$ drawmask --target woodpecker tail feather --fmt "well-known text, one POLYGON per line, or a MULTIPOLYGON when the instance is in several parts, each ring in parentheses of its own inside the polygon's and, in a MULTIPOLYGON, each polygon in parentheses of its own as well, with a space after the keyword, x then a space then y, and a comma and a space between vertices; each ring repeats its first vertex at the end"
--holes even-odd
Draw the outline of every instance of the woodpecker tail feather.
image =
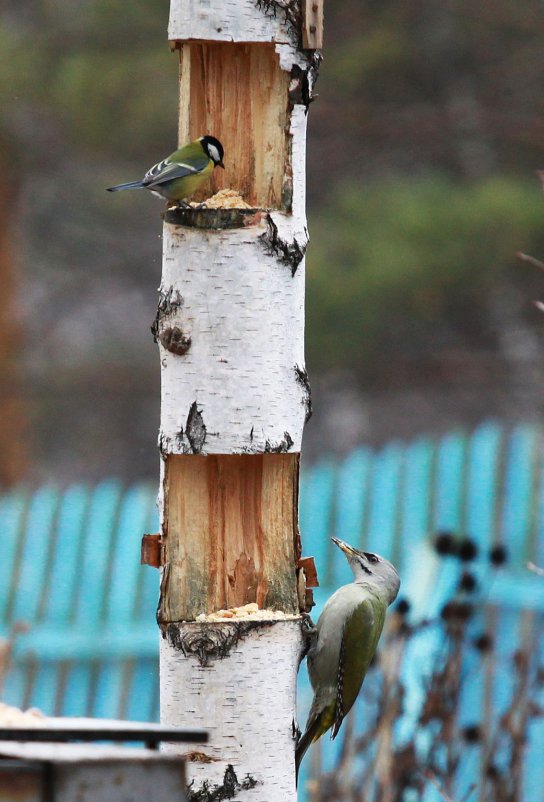
POLYGON ((141 180, 122 184, 107 188, 107 191, 114 192, 128 189, 132 189, 143 188, 143 184, 141 180))
POLYGON ((306 730, 297 743, 295 755, 296 778, 298 784, 298 775, 301 762, 306 752, 311 744, 320 737, 324 730, 322 724, 321 717, 318 716, 308 725, 306 730))

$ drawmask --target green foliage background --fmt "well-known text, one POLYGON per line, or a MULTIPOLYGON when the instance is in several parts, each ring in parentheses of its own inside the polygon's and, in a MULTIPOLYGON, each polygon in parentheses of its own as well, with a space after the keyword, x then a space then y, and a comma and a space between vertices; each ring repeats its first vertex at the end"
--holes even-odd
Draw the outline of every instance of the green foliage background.
POLYGON ((307 308, 310 359, 324 371, 339 367, 350 368, 372 380, 384 372, 383 357, 397 363, 403 354, 412 356, 445 347, 466 347, 475 342, 490 348, 497 346, 484 318, 486 299, 493 286, 507 279, 524 283, 527 269, 515 263, 515 253, 521 244, 537 253, 544 251, 543 202, 537 183, 511 176, 493 177, 468 183, 437 173, 426 177, 374 180, 363 187, 346 182, 335 194, 328 208, 314 213, 307 308))

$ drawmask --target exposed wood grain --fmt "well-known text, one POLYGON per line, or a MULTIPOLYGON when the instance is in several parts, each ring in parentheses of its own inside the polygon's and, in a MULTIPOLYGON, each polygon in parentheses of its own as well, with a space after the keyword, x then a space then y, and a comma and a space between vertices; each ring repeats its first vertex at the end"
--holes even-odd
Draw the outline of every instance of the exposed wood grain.
POLYGON ((217 136, 225 148, 225 170, 216 169, 210 182, 195 195, 195 199, 203 199, 225 187, 237 190, 248 204, 257 208, 282 209, 282 198, 286 173, 290 172, 287 143, 289 73, 279 67, 279 58, 273 44, 261 43, 246 44, 218 42, 191 42, 180 45, 180 97, 179 134, 180 144, 207 133, 217 136))
POLYGON ((262 454, 258 455, 171 455, 167 458, 164 491, 168 512, 168 532, 165 542, 165 570, 160 615, 163 622, 193 620, 199 613, 209 613, 223 608, 257 602, 261 608, 278 609, 288 613, 298 613, 295 572, 298 531, 295 498, 299 459, 297 454, 262 454))

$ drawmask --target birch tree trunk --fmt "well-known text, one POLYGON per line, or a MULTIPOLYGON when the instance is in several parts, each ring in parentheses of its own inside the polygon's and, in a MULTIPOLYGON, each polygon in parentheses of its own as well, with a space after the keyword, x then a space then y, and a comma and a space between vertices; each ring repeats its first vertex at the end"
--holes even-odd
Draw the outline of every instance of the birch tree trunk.
POLYGON ((178 726, 201 725, 210 731, 210 742, 201 752, 189 754, 190 798, 287 802, 296 798, 294 769, 296 677, 302 647, 301 612, 305 607, 304 582, 297 569, 300 553, 297 514, 299 456, 304 423, 310 412, 310 394, 304 363, 304 256, 308 239, 305 214, 305 152, 306 118, 319 61, 315 48, 320 24, 309 24, 308 14, 320 13, 320 2, 303 16, 306 0, 172 0, 168 36, 180 54, 180 142, 208 133, 220 138, 225 148, 225 171, 214 170, 212 190, 228 187, 238 191, 252 209, 170 210, 165 214, 163 272, 154 333, 159 344, 162 374, 160 447, 162 459, 161 506, 162 579, 158 618, 161 629, 161 720, 178 726), (255 602, 261 612, 244 618, 202 621, 202 615, 255 602))

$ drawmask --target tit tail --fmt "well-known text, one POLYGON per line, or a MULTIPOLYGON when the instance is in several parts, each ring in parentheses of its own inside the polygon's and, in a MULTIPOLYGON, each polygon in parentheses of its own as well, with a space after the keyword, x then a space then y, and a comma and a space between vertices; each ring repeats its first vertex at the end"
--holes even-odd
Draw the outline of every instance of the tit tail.
POLYGON ((126 183, 107 188, 108 189, 105 191, 114 192, 128 189, 132 189, 143 188, 144 185, 142 181, 136 181, 132 182, 126 183))
POLYGON ((321 716, 318 715, 308 726, 306 730, 299 740, 296 747, 295 756, 296 782, 298 786, 298 776, 301 762, 310 745, 322 735, 325 730, 322 723, 321 716))

